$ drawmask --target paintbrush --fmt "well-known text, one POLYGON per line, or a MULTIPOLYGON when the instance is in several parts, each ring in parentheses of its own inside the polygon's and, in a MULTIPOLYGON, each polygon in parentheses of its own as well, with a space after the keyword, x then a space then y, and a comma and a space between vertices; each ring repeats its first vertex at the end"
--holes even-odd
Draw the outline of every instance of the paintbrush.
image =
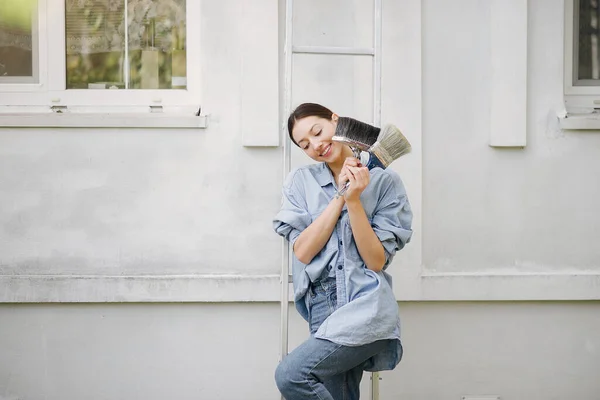
MULTIPOLYGON (((381 130, 377 139, 369 149, 364 153, 365 157, 361 157, 361 163, 370 170, 377 167, 384 169, 388 167, 393 161, 410 152, 412 148, 409 142, 399 129, 395 125, 388 124, 381 130)), ((342 196, 348 189, 349 183, 348 181, 345 186, 338 192, 338 196, 342 196)))
POLYGON ((339 117, 337 123, 335 133, 332 140, 346 144, 351 148, 355 157, 360 159, 360 153, 363 151, 367 151, 376 141, 380 133, 380 128, 368 124, 349 117, 339 117))

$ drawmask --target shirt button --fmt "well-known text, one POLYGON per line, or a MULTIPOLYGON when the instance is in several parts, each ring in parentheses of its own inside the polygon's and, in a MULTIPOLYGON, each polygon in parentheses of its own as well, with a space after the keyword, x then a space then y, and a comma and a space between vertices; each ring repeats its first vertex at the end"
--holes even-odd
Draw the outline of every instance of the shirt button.
POLYGON ((330 271, 332 268, 332 266, 330 265, 327 266, 328 271, 330 271))
POLYGON ((343 268, 343 266, 341 265, 339 265, 337 266, 338 270, 342 270, 343 268))
POLYGON ((343 244, 341 240, 339 242, 339 246, 342 246, 343 244))

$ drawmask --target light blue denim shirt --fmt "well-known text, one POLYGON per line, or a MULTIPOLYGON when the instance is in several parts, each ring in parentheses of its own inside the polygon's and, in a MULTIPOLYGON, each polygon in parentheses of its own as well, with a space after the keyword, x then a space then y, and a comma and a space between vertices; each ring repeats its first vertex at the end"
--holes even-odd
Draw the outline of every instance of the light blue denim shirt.
MULTIPOLYGON (((305 299, 309 284, 324 276, 331 275, 333 269, 336 280, 338 308, 320 326, 314 336, 347 346, 358 346, 384 339, 396 339, 388 350, 374 357, 371 364, 364 368, 369 371, 392 370, 398 363, 402 355, 400 340, 400 322, 397 302, 393 293, 391 276, 385 272, 393 257, 410 240, 411 234, 412 213, 401 178, 393 170, 374 168, 370 173, 370 182, 361 195, 361 202, 373 229, 384 247, 386 260, 383 271, 377 273, 367 268, 359 254, 351 230, 348 212, 345 205, 329 240, 321 251, 306 265, 292 255, 292 266, 295 306, 304 319, 309 320, 305 299)), ((337 192, 331 172, 324 162, 301 167, 291 172, 284 183, 282 206, 273 222, 275 231, 293 244, 303 230, 307 228, 326 208, 337 192)))

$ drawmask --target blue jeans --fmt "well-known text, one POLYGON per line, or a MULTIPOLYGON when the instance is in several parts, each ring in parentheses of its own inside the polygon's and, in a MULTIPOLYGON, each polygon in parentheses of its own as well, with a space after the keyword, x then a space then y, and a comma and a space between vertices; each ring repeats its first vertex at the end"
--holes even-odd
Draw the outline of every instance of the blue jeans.
POLYGON ((329 278, 313 284, 307 294, 307 304, 309 312, 309 318, 310 338, 295 349, 281 361, 275 372, 275 380, 280 391, 286 400, 359 400, 360 383, 363 373, 363 365, 374 355, 386 349, 390 340, 381 340, 366 345, 354 347, 344 346, 326 340, 314 338, 314 334, 322 323, 337 308, 337 300, 335 279, 329 278))

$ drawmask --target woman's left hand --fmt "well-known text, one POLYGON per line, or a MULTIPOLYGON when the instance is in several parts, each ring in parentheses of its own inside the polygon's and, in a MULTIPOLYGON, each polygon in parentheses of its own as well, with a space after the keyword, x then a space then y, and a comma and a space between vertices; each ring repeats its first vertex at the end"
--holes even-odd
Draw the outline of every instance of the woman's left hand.
POLYGON ((346 165, 343 169, 341 174, 345 175, 350 183, 349 187, 344 196, 346 201, 359 200, 361 194, 370 182, 370 173, 368 167, 358 167, 346 165))

